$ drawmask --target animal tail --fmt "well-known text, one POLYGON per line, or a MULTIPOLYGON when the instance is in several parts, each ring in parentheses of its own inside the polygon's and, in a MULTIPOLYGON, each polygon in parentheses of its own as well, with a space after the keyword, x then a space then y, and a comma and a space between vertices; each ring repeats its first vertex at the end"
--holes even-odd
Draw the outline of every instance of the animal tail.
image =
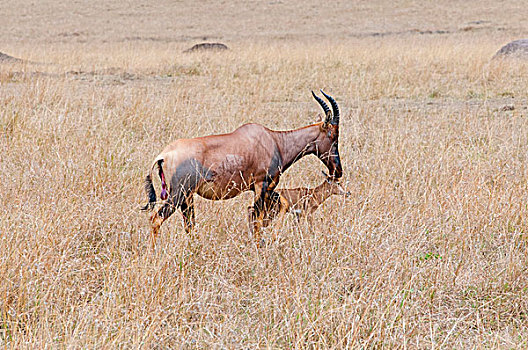
POLYGON ((157 196, 153 185, 152 178, 152 172, 154 167, 158 166, 160 178, 161 178, 162 186, 161 199, 165 200, 169 196, 167 195, 165 179, 163 171, 162 166, 164 159, 156 159, 153 164, 148 174, 145 179, 144 184, 145 191, 148 198, 148 202, 145 206, 141 207, 141 211, 149 211, 153 209, 157 200, 157 196))

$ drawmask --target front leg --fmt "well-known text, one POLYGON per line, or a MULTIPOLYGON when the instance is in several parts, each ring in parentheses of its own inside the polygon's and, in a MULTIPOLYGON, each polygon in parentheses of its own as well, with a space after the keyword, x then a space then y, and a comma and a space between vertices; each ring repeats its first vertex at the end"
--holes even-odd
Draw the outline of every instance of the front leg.
POLYGON ((255 200, 254 204, 250 213, 250 225, 251 233, 253 233, 255 240, 260 243, 261 237, 260 233, 263 226, 264 210, 263 201, 259 198, 255 200))
POLYGON ((250 228, 252 228, 251 232, 253 233, 257 242, 261 243, 261 230, 264 226, 264 221, 269 204, 269 199, 268 188, 262 184, 255 184, 255 198, 253 207, 253 211, 249 211, 250 219, 250 228))

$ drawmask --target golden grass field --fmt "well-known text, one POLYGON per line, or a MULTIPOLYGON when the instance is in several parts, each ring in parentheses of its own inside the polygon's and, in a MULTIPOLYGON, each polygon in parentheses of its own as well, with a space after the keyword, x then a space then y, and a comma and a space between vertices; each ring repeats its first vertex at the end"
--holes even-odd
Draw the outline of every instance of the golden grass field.
MULTIPOLYGON (((527 348, 528 339, 528 63, 521 60, 490 60, 504 43, 526 36, 527 21, 522 2, 467 2, 370 1, 323 3, 314 1, 210 2, 202 4, 186 1, 146 5, 136 0, 123 3, 7 0, 0 4, 0 51, 32 63, 0 63, 0 245, 0 347, 11 348, 427 348, 527 348), (277 241, 270 242, 272 226, 263 233, 267 246, 260 249, 248 231, 246 208, 253 201, 250 193, 228 201, 212 202, 196 197, 197 228, 192 235, 185 235, 179 212, 164 224, 156 249, 150 248, 148 220, 138 207, 146 202, 142 181, 154 157, 173 139, 232 131, 245 122, 257 122, 274 129, 292 129, 312 123, 322 111, 309 92, 322 88, 335 97, 341 108, 340 151, 345 173, 342 182, 352 194, 351 198, 332 197, 316 213, 313 227, 287 216, 277 241), (181 51, 203 40, 227 43, 229 51, 185 54, 181 51)), ((316 186, 322 181, 323 164, 314 157, 304 158, 285 173, 279 187, 316 186)))

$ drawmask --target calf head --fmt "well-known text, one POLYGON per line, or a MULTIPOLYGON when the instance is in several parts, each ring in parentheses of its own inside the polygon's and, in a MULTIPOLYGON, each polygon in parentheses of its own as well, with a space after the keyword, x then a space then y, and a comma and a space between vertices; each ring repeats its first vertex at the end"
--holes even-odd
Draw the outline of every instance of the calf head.
POLYGON ((326 179, 326 185, 330 194, 333 195, 339 195, 347 197, 350 197, 351 193, 350 191, 346 191, 341 185, 338 179, 335 178, 330 176, 323 171, 322 172, 326 179))

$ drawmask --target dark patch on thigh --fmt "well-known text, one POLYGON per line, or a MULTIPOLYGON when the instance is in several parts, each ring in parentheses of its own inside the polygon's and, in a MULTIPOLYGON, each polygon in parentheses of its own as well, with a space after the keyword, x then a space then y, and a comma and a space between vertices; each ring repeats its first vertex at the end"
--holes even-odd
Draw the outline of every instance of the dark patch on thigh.
POLYGON ((201 164, 198 160, 192 158, 182 162, 176 169, 170 181, 171 187, 171 194, 173 205, 180 207, 190 193, 195 190, 202 181, 207 181, 212 179, 212 173, 201 164))
POLYGON ((158 216, 164 219, 166 219, 171 216, 174 212, 175 211, 175 207, 169 203, 165 203, 158 211, 158 216))

